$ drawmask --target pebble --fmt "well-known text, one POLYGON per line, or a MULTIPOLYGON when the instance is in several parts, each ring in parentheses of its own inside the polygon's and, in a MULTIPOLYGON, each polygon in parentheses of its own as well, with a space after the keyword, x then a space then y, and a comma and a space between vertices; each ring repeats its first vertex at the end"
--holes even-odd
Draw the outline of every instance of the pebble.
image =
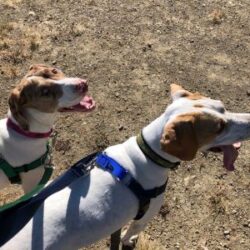
POLYGON ((232 214, 237 214, 237 210, 232 210, 232 214))
POLYGON ((224 233, 224 235, 229 235, 230 234, 230 230, 225 230, 224 233))
POLYGON ((122 131, 124 128, 123 124, 122 126, 121 124, 118 129, 120 131, 122 131))
POLYGON ((31 16, 36 16, 36 13, 33 11, 29 11, 28 15, 31 16))
POLYGON ((250 227, 250 222, 244 222, 243 225, 245 227, 250 227))
POLYGON ((246 96, 250 96, 250 90, 247 90, 246 94, 248 95, 246 96))

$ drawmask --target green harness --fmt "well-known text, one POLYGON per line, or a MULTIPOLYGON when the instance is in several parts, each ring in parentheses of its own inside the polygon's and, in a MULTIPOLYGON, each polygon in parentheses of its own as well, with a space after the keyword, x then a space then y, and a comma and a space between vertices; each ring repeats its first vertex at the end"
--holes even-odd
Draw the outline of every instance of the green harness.
POLYGON ((17 200, 13 202, 4 205, 0 207, 0 212, 20 202, 28 199, 34 195, 41 191, 41 190, 46 184, 49 180, 53 172, 53 168, 51 162, 51 147, 48 142, 47 146, 47 150, 45 154, 36 160, 28 164, 23 165, 19 167, 12 167, 8 162, 3 159, 0 159, 0 168, 6 175, 12 184, 21 184, 21 182, 20 173, 24 173, 39 167, 44 164, 44 173, 40 181, 35 188, 34 188, 28 193, 24 195, 17 200))

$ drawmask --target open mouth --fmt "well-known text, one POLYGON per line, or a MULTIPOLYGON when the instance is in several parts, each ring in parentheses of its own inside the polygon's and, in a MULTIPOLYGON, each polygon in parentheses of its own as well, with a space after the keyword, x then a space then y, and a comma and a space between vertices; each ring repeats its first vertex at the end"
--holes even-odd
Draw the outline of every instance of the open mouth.
POLYGON ((238 151, 241 146, 241 144, 242 143, 238 142, 231 145, 224 145, 210 148, 209 151, 213 152, 218 153, 218 152, 223 154, 223 160, 224 166, 227 170, 232 171, 235 169, 234 163, 236 160, 239 154, 239 152, 238 151))
POLYGON ((73 106, 64 108, 60 108, 59 111, 60 112, 89 112, 93 110, 94 110, 95 106, 95 102, 93 98, 89 96, 85 95, 81 101, 77 104, 73 106))

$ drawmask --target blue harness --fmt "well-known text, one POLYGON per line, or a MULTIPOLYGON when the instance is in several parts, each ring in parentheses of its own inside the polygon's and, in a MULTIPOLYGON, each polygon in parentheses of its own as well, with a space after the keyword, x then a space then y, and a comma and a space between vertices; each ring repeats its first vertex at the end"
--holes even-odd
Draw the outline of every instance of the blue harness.
POLYGON ((124 168, 117 162, 110 157, 103 153, 99 153, 95 161, 96 165, 100 168, 111 173, 119 181, 129 188, 138 199, 139 203, 138 213, 134 219, 134 220, 138 220, 142 218, 146 212, 150 204, 150 199, 155 198, 164 192, 166 188, 167 182, 167 181, 162 185, 158 187, 152 188, 154 189, 145 190, 137 180, 124 168))
MULTIPOLYGON (((63 174, 57 178, 46 187, 38 194, 26 200, 22 200, 21 202, 15 203, 11 206, 5 209, 0 211, 0 246, 2 246, 19 232, 29 221, 34 215, 38 208, 42 205, 46 198, 63 189, 81 177, 87 176, 92 169, 96 166, 111 173, 117 180, 127 186, 138 199, 139 203, 138 212, 134 219, 138 220, 144 216, 150 204, 150 200, 157 197, 165 191, 167 183, 167 181, 162 185, 146 191, 141 185, 129 172, 113 159, 104 153, 94 153, 82 159, 76 163, 68 170, 63 174)), ((174 169, 180 163, 173 163, 166 160, 157 155, 147 144, 141 133, 138 135, 137 140, 138 145, 144 154, 152 161, 161 167, 174 169)))

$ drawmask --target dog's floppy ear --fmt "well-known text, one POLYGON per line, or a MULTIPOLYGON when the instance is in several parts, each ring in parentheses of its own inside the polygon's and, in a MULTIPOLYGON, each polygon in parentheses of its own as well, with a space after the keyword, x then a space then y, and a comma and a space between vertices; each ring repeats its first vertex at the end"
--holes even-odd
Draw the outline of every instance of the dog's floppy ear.
POLYGON ((169 124, 166 125, 163 132, 162 136, 161 141, 160 140, 162 150, 180 159, 181 160, 188 161, 194 159, 195 155, 198 150, 198 144, 193 124, 194 120, 192 116, 182 116, 180 117, 179 117, 169 124))
POLYGON ((175 84, 171 84, 170 87, 171 97, 173 101, 177 99, 182 97, 186 97, 192 94, 192 93, 186 90, 182 87, 180 85, 173 83, 175 84))
POLYGON ((208 114, 198 113, 190 113, 188 114, 180 115, 175 118, 174 121, 166 125, 163 132, 162 137, 160 142, 162 150, 182 160, 187 161, 194 159, 197 152, 200 147, 212 141, 222 130, 224 126, 225 122, 221 119, 214 116, 208 114))
POLYGON ((9 104, 10 110, 13 116, 18 123, 21 127, 22 129, 27 130, 29 129, 29 125, 27 120, 24 115, 24 105, 26 101, 25 101, 26 99, 24 95, 22 95, 21 90, 17 88, 15 88, 11 93, 9 99, 9 104))

